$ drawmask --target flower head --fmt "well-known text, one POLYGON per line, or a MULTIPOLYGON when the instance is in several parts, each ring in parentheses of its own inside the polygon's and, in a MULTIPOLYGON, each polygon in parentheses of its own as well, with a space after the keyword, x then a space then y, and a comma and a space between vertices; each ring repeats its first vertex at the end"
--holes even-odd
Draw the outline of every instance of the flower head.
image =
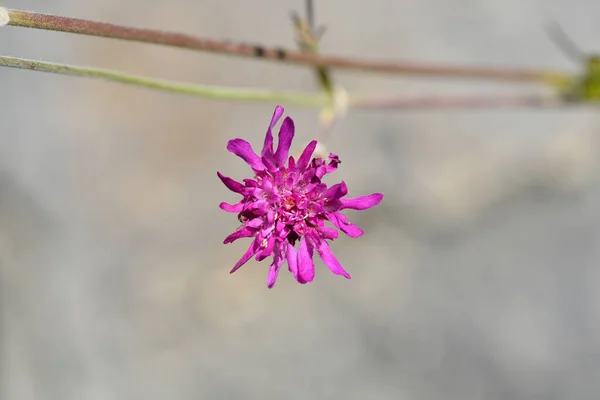
POLYGON ((312 157, 317 141, 310 142, 298 158, 288 156, 294 133, 294 121, 289 117, 285 118, 280 128, 277 149, 273 148, 273 128, 283 115, 284 109, 277 105, 266 135, 261 155, 256 154, 249 143, 241 139, 233 139, 228 142, 227 149, 241 158, 251 167, 255 175, 253 179, 245 179, 240 183, 217 172, 218 176, 228 189, 243 196, 240 202, 233 205, 221 203, 220 208, 228 212, 237 213, 241 226, 224 240, 225 245, 240 238, 254 237, 252 244, 231 270, 232 274, 254 256, 258 262, 272 256, 267 282, 269 288, 273 287, 281 267, 287 259, 289 269, 299 283, 303 284, 313 280, 315 272, 313 257, 315 250, 333 273, 350 279, 350 275, 344 270, 330 249, 327 240, 332 241, 338 237, 338 231, 324 224, 327 220, 335 227, 351 237, 359 237, 364 233, 358 226, 354 225, 340 212, 345 209, 365 210, 378 204, 384 196, 378 193, 356 198, 343 198, 349 192, 344 181, 329 187, 321 181, 323 176, 334 171, 340 163, 339 157, 331 153, 327 159, 312 157))

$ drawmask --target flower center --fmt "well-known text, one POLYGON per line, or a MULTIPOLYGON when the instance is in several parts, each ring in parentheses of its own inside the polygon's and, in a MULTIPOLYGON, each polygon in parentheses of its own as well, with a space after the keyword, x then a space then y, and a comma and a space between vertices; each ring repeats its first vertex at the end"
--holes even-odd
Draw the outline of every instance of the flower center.
POLYGON ((283 201, 282 203, 282 207, 286 210, 288 211, 295 207, 296 206, 296 202, 295 198, 291 196, 287 196, 283 201))

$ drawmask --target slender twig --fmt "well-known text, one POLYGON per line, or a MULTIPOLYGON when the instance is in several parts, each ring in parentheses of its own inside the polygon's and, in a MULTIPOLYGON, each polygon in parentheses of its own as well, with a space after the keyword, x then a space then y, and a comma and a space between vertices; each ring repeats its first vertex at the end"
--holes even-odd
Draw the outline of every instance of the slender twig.
POLYGON ((438 109, 477 108, 551 108, 562 107, 576 104, 577 103, 566 102, 557 96, 527 95, 493 95, 484 96, 480 95, 478 96, 463 96, 441 97, 437 96, 421 97, 401 97, 397 96, 385 97, 354 97, 350 98, 348 106, 351 108, 368 109, 400 109, 404 110, 413 109, 438 109))
MULTIPOLYGON (((196 85, 160 80, 113 71, 37 61, 12 57, 0 56, 0 66, 74 76, 104 79, 136 86, 218 100, 268 102, 310 107, 323 107, 329 103, 330 98, 323 94, 311 94, 287 92, 275 92, 263 90, 227 88, 223 87, 196 85)), ((536 95, 496 96, 480 96, 444 97, 434 96, 417 98, 393 96, 384 97, 362 96, 358 95, 350 96, 345 100, 345 94, 341 100, 347 108, 360 109, 411 109, 513 107, 555 107, 568 105, 573 103, 564 102, 556 97, 545 97, 536 95)))
POLYGON ((306 16, 308 24, 310 28, 310 29, 314 31, 315 27, 314 12, 313 1, 311 0, 306 0, 306 16))
POLYGON ((201 51, 248 57, 256 57, 268 60, 303 65, 330 67, 339 69, 356 70, 381 73, 417 75, 421 76, 489 80, 541 83, 557 86, 562 86, 570 81, 571 75, 567 73, 513 68, 445 66, 392 61, 351 58, 276 48, 269 48, 258 45, 235 43, 210 39, 179 33, 131 27, 88 20, 8 9, 10 20, 8 25, 73 33, 165 45, 201 51))
POLYGON ((555 44, 570 60, 575 62, 579 64, 587 58, 585 54, 566 33, 558 23, 554 21, 554 23, 548 25, 547 30, 550 38, 555 44))
POLYGON ((327 105, 329 101, 325 95, 315 94, 284 92, 276 92, 267 90, 251 89, 239 89, 214 86, 198 85, 161 80, 127 74, 116 71, 60 64, 10 57, 0 56, 0 66, 46 72, 74 76, 105 79, 131 85, 155 89, 170 92, 220 100, 268 102, 313 107, 321 107, 327 105))

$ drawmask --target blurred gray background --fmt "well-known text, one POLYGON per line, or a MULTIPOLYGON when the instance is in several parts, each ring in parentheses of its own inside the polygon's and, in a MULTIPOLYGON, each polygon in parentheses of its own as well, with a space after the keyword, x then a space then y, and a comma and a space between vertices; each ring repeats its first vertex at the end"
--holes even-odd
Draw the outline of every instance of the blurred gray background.
MULTIPOLYGON (((228 273, 249 242, 222 245, 223 238, 237 227, 235 216, 219 211, 218 202, 237 199, 217 179, 216 170, 239 179, 248 176, 249 168, 225 149, 228 138, 243 137, 260 146, 274 105, 206 101, 103 82, 1 68, 0 77, 0 399, 103 399, 597 399, 600 393, 600 182, 598 178, 600 117, 592 110, 353 111, 339 124, 326 146, 344 161, 333 180, 346 180, 353 196, 383 191, 385 201, 374 209, 349 216, 367 232, 361 239, 340 238, 332 247, 353 280, 333 276, 319 261, 315 282, 298 286, 285 268, 273 290, 266 289, 267 263, 250 263, 233 275, 228 273)), ((328 53, 433 62, 576 69, 548 39, 544 24, 557 20, 584 50, 600 50, 600 2, 555 0, 376 0, 370 1, 316 0, 317 21, 328 26, 321 50, 328 53)), ((313 72, 305 68, 102 39, 9 27, 1 29, 0 54, 96 66, 182 81, 288 90, 315 90, 313 72)), ((237 0, 21 1, 4 1, 8 7, 194 33, 202 36, 295 47, 288 12, 305 8, 302 1, 237 0)), ((335 80, 351 92, 410 95, 536 91, 540 88, 382 77, 337 71, 335 80)), ((285 107, 297 123, 297 147, 313 138, 318 127, 318 110, 285 107)))

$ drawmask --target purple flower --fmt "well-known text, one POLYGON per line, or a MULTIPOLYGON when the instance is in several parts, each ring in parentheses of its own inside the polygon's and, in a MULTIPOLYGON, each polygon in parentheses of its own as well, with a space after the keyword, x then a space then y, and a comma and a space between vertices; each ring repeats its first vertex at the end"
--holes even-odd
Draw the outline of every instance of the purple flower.
POLYGON ((218 176, 229 190, 244 196, 240 202, 233 205, 221 203, 220 208, 228 212, 237 213, 241 226, 224 240, 225 245, 240 238, 254 237, 252 244, 230 272, 233 273, 255 255, 257 262, 273 256, 267 281, 269 289, 273 287, 281 267, 286 260, 290 271, 299 283, 304 284, 313 280, 315 272, 313 257, 315 250, 330 270, 335 274, 351 279, 331 251, 327 241, 338 238, 338 230, 325 225, 326 220, 350 237, 360 237, 364 232, 357 226, 352 224, 340 211, 345 209, 364 210, 375 206, 383 199, 383 195, 378 193, 356 198, 342 198, 349 192, 344 182, 329 187, 321 181, 323 176, 334 171, 340 163, 339 157, 331 153, 327 159, 311 158, 318 141, 310 142, 297 160, 288 155, 294 133, 294 121, 289 117, 285 118, 280 129, 277 149, 273 151, 273 139, 272 130, 283 114, 284 109, 277 105, 268 129, 261 154, 257 155, 248 142, 238 138, 228 141, 227 149, 247 162, 255 174, 254 179, 245 179, 240 183, 217 172, 218 176))

